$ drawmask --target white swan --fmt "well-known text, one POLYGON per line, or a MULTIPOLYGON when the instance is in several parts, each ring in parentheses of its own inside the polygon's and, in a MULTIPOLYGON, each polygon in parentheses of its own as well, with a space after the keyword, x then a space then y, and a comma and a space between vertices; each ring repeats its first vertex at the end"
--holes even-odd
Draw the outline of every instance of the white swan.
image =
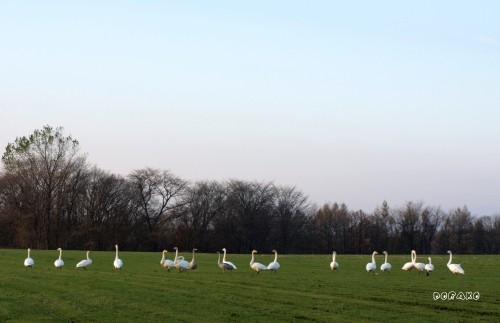
POLYGON ((409 271, 410 271, 414 268, 413 263, 413 252, 411 252, 411 261, 409 262, 407 262, 403 265, 402 270, 409 271))
POLYGON ((76 264, 76 267, 79 268, 84 268, 84 270, 87 270, 87 266, 91 265, 92 263, 92 259, 89 258, 89 253, 92 251, 87 251, 87 258, 83 260, 82 260, 76 264))
POLYGON ((195 251, 197 251, 197 249, 195 248, 193 248, 192 255, 192 259, 188 266, 189 266, 190 271, 191 270, 193 270, 197 269, 198 266, 196 262, 195 261, 195 251))
POLYGON ((189 262, 185 261, 183 256, 178 256, 178 248, 176 247, 173 248, 177 251, 176 252, 174 260, 175 266, 179 271, 180 272, 184 272, 189 270, 189 262))
POLYGON ((465 274, 464 269, 462 269, 460 264, 452 264, 452 252, 449 250, 448 249, 447 253, 450 254, 450 258, 447 264, 448 267, 450 271, 454 274, 465 274))
POLYGON ((237 268, 232 262, 226 261, 226 248, 222 248, 222 250, 224 254, 223 253, 223 258, 222 262, 227 265, 231 267, 230 270, 237 269, 237 268))
POLYGON ((337 255, 336 251, 333 251, 332 256, 332 263, 331 261, 330 266, 331 270, 337 270, 339 269, 339 265, 336 261, 336 255, 337 255))
POLYGON ((57 268, 62 269, 62 268, 64 265, 64 261, 62 259, 62 248, 58 248, 57 250, 59 251, 59 258, 55 260, 54 265, 57 268))
POLYGON ((218 256, 218 264, 219 268, 220 268, 225 272, 227 270, 233 270, 233 267, 228 264, 221 262, 220 257, 220 252, 217 252, 218 256))
POLYGON ((34 264, 34 260, 30 257, 30 253, 31 249, 29 247, 27 250, 28 254, 26 259, 24 260, 24 264, 25 268, 33 268, 34 264))
POLYGON ((417 269, 419 273, 422 273, 425 269, 425 264, 423 263, 416 262, 417 256, 416 251, 414 250, 412 250, 412 260, 413 266, 417 269))
POLYGON ((169 271, 175 268, 175 262, 169 259, 165 259, 165 253, 169 253, 168 252, 167 250, 163 250, 162 255, 161 262, 160 260, 160 265, 165 268, 169 271))
POLYGON ((375 273, 376 269, 375 255, 379 254, 377 253, 379 252, 375 251, 372 254, 372 262, 366 264, 366 268, 367 272, 370 272, 375 273))
POLYGON ((280 266, 279 262, 277 260, 278 254, 276 250, 272 250, 272 251, 275 255, 274 261, 270 263, 267 267, 268 270, 274 271, 275 274, 280 267, 280 266))
POLYGON ((250 263, 250 267, 254 270, 259 274, 261 270, 262 271, 267 270, 267 267, 261 263, 255 262, 255 253, 257 253, 256 249, 251 252, 252 255, 250 263))
POLYGON ((431 257, 428 257, 429 264, 425 264, 425 270, 427 274, 428 277, 430 273, 434 271, 434 266, 431 261, 431 257))
POLYGON ((115 270, 117 269, 121 269, 123 265, 123 261, 122 260, 118 258, 118 245, 115 245, 116 252, 115 259, 113 263, 115 270))
POLYGON ((389 273, 392 268, 391 264, 387 262, 388 254, 388 252, 387 251, 383 251, 383 254, 385 254, 385 260, 383 264, 382 264, 380 268, 381 270, 386 272, 389 273))

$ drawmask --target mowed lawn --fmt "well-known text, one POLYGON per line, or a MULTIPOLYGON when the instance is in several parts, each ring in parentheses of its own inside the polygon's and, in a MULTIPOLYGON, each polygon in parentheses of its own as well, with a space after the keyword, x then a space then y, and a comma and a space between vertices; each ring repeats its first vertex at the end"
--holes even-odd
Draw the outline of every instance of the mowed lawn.
MULTIPOLYGON (((500 321, 500 287, 499 280, 500 256, 454 255, 454 263, 461 263, 466 275, 456 277, 447 269, 448 254, 432 255, 436 270, 431 276, 400 270, 404 263, 410 260, 410 255, 388 255, 393 268, 389 275, 377 270, 376 276, 365 271, 365 264, 370 261, 372 255, 337 255, 340 271, 333 272, 328 268, 332 255, 279 255, 280 269, 277 274, 266 272, 258 274, 249 268, 250 255, 232 255, 229 247, 228 260, 239 266, 236 271, 223 273, 217 266, 217 254, 197 253, 198 270, 185 273, 169 272, 160 266, 161 253, 119 252, 124 264, 122 271, 113 270, 114 251, 90 253, 93 263, 87 271, 75 268, 76 263, 85 257, 85 251, 63 250, 64 269, 58 271, 53 264, 59 253, 54 250, 32 250, 31 256, 35 261, 34 269, 25 269, 22 264, 27 255, 26 250, 0 249, 0 322, 182 322, 209 322, 222 321, 245 322, 298 322, 315 321, 319 322, 344 321, 370 322, 377 321, 435 322, 500 321), (434 300, 434 292, 458 292, 479 294, 479 300, 434 300)), ((256 255, 256 261, 267 264, 273 260, 273 254, 262 252, 256 255)), ((376 258, 378 269, 383 261, 383 255, 376 258)), ((418 262, 426 262, 426 255, 418 255, 418 262)), ((181 252, 188 260, 192 259, 190 252, 181 252)), ((173 259, 174 253, 168 253, 167 258, 173 259)))

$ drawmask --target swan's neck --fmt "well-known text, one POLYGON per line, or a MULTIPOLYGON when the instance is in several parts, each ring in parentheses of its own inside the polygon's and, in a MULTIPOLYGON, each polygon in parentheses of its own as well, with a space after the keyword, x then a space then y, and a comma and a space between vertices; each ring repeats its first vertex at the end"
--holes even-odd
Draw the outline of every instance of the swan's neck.
POLYGON ((274 262, 277 262, 278 253, 276 251, 275 254, 274 262))
POLYGON ((30 258, 30 249, 28 249, 28 258, 30 258))
POLYGON ((174 260, 174 264, 177 260, 178 256, 178 249, 176 249, 175 257, 174 260))
POLYGON ((116 252, 115 259, 118 259, 118 246, 116 246, 116 252))
POLYGON ((194 261, 195 257, 195 251, 193 248, 192 257, 192 261, 194 261))
POLYGON ((448 262, 448 264, 449 266, 452 262, 452 254, 450 251, 450 258, 448 262))
POLYGON ((227 261, 226 260, 226 250, 223 250, 223 262, 227 261))
POLYGON ((62 256, 62 250, 59 250, 59 260, 61 260, 62 256))
POLYGON ((221 264, 220 259, 220 253, 218 253, 218 264, 220 265, 221 264))
POLYGON ((416 253, 414 252, 412 252, 412 263, 415 264, 416 262, 416 253))
POLYGON ((87 251, 87 259, 89 259, 89 251, 87 251))
POLYGON ((252 252, 252 257, 250 263, 251 264, 255 263, 254 262, 254 252, 252 252))
POLYGON ((164 262, 165 258, 165 250, 164 252, 163 250, 162 255, 161 261, 164 262))
POLYGON ((385 257, 385 263, 387 263, 388 254, 386 252, 385 257))
POLYGON ((336 255, 334 252, 332 255, 332 261, 335 262, 336 256, 336 255))
POLYGON ((372 263, 375 263, 375 253, 373 253, 372 256, 372 263))

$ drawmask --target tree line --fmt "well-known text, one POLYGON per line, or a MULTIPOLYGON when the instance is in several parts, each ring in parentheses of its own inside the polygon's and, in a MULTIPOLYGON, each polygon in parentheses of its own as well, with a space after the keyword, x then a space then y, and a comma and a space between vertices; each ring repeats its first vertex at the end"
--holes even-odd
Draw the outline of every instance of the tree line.
POLYGON ((198 181, 191 183, 166 170, 147 168, 135 170, 126 176, 117 175, 88 164, 85 154, 80 153, 78 141, 64 134, 64 129, 46 126, 30 135, 16 138, 15 142, 8 144, 2 157, 3 168, 0 173, 0 247, 64 248, 74 249, 111 250, 116 242, 124 250, 157 251, 175 246, 186 251, 194 247, 202 251, 214 251, 226 246, 234 253, 246 253, 253 249, 268 250, 277 249, 282 253, 329 253, 335 250, 340 253, 370 253, 374 250, 387 250, 393 253, 408 253, 412 248, 421 253, 442 253, 449 249, 459 253, 498 253, 500 249, 500 216, 473 216, 465 206, 446 211, 414 201, 406 202, 403 206, 391 208, 385 200, 371 213, 349 209, 346 204, 331 203, 319 207, 312 203, 304 193, 294 187, 276 185, 272 182, 246 181, 235 179, 224 181, 198 181))

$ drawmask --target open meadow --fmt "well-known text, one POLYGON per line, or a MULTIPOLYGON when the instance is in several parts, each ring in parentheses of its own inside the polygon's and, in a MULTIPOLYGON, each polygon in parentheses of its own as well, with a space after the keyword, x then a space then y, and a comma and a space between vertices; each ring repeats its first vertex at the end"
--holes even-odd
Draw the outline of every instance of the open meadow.
MULTIPOLYGON (((200 253, 196 255, 198 270, 186 273, 170 272, 160 266, 161 253, 137 252, 119 252, 124 265, 120 272, 113 269, 114 251, 90 253, 93 263, 86 271, 75 267, 76 263, 85 257, 85 251, 63 250, 64 269, 58 270, 53 266, 59 252, 52 250, 32 250, 31 255, 35 262, 34 269, 24 269, 23 262, 27 255, 26 250, 0 249, 0 322, 195 322, 232 321, 236 322, 347 321, 367 322, 380 321, 416 322, 421 321, 444 322, 462 322, 471 321, 500 322, 500 303, 499 280, 500 256, 453 255, 454 263, 461 263, 466 275, 454 276, 445 265, 450 257, 446 254, 432 256, 435 272, 428 276, 415 272, 405 272, 400 269, 404 263, 410 261, 410 255, 388 255, 393 268, 389 275, 379 271, 384 255, 377 256, 377 275, 365 272, 365 264, 371 261, 371 255, 336 255, 341 270, 330 271, 331 255, 279 255, 280 269, 277 273, 265 272, 258 274, 249 268, 250 254, 237 255, 228 250, 227 258, 239 267, 236 271, 223 273, 217 265, 217 254, 200 253), (449 295, 456 291, 455 300, 435 300, 436 293, 449 295)), ((256 261, 267 265, 275 256, 262 250, 256 257, 256 261)), ((191 252, 181 252, 187 260, 191 259, 191 252)), ((427 256, 419 255, 418 261, 426 262, 427 256)), ((166 258, 173 259, 173 253, 168 253, 166 258)))

